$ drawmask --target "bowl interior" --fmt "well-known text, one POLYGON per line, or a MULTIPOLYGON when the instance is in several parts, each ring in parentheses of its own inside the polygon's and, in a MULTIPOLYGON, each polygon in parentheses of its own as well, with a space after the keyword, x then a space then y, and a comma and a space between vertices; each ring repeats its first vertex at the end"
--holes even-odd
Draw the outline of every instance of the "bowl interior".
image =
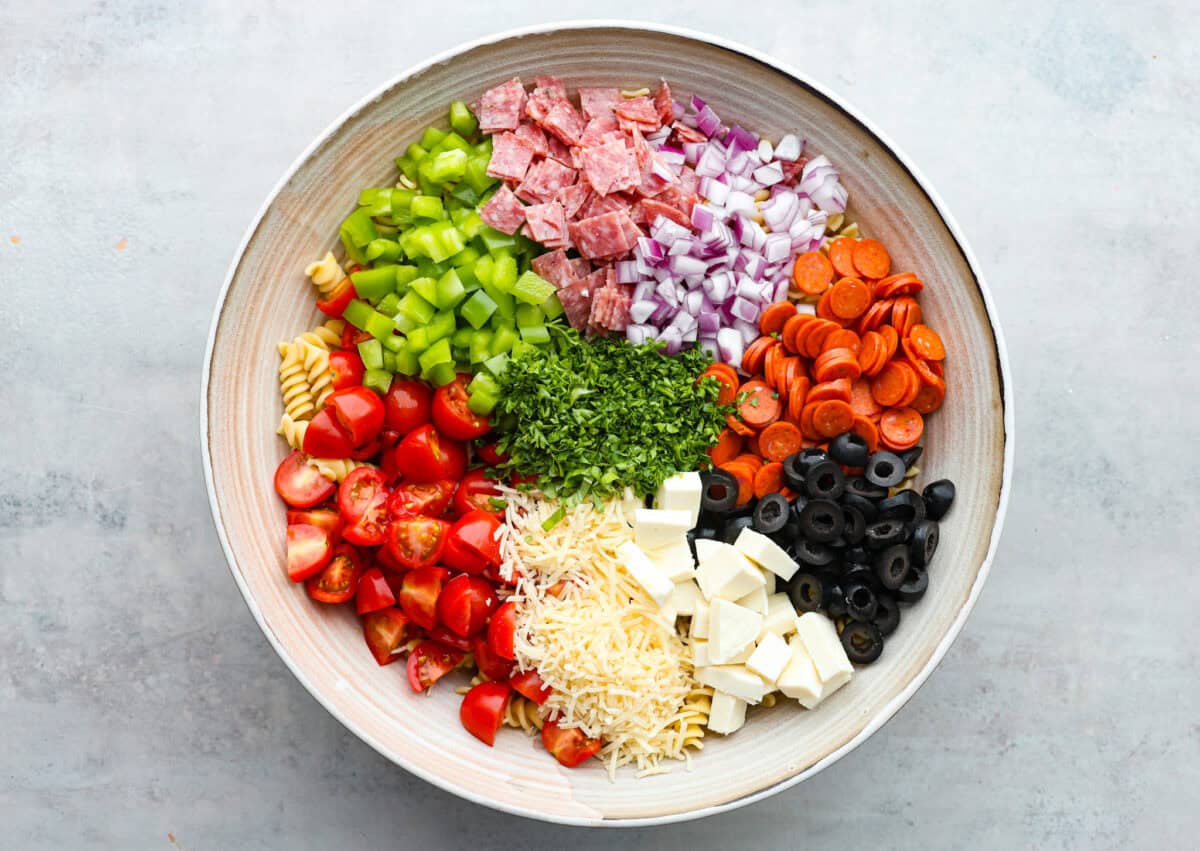
POLYGON ((700 812, 769 788, 835 757, 885 720, 911 690, 954 627, 987 557, 1002 490, 1005 440, 1000 356, 979 285, 962 251, 923 188, 880 140, 829 98, 773 67, 739 52, 678 34, 608 26, 542 32, 478 45, 395 84, 351 115, 304 158, 266 210, 237 263, 216 323, 205 402, 214 506, 235 574, 262 628, 302 681, 346 725, 386 756, 437 784, 485 804, 535 817, 582 822, 652 818, 700 812), (840 169, 851 198, 851 218, 889 247, 896 269, 917 271, 927 284, 921 298, 925 315, 946 341, 951 392, 927 428, 923 479, 951 477, 959 487, 956 507, 944 523, 929 593, 889 639, 884 656, 813 713, 787 701, 772 710, 754 710, 745 728, 727 740, 712 734, 689 771, 679 764, 668 775, 611 783, 598 765, 582 770, 562 770, 531 740, 510 730, 489 750, 460 728, 452 685, 425 696, 409 692, 401 665, 379 669, 365 649, 354 613, 317 606, 283 576, 283 510, 272 489, 272 472, 287 450, 274 432, 280 413, 275 346, 318 320, 303 267, 336 244, 337 224, 353 208, 358 188, 394 180, 392 160, 429 122, 441 122, 451 99, 472 100, 488 87, 515 75, 529 80, 537 73, 560 75, 569 85, 651 86, 664 75, 678 95, 701 94, 723 118, 775 138, 794 130, 808 136, 808 153, 826 153, 840 169))

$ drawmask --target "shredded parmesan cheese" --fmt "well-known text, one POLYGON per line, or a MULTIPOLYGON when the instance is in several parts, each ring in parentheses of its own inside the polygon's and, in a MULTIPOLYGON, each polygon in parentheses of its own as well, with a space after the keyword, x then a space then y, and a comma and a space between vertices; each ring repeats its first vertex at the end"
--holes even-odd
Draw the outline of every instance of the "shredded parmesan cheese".
POLYGON ((632 540, 632 530, 617 499, 596 508, 588 502, 568 509, 560 503, 505 489, 507 520, 501 531, 502 575, 517 577, 515 593, 509 598, 517 602, 516 661, 522 670, 535 669, 553 692, 541 709, 542 717, 556 717, 562 727, 576 727, 604 743, 599 755, 613 778, 618 767, 633 763, 641 776, 666 772, 661 759, 687 759, 687 720, 692 717, 684 704, 695 686, 690 650, 671 625, 664 622, 655 603, 625 570, 615 553, 620 544, 632 540), (560 509, 563 518, 547 530, 542 527, 560 509))

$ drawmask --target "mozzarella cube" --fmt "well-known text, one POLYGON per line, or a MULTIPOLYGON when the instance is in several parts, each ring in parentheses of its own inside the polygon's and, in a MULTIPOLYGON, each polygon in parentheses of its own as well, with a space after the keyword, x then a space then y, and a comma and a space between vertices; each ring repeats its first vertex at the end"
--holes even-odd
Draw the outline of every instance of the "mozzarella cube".
POLYGON ((767 611, 764 618, 763 631, 759 637, 759 641, 767 633, 772 633, 784 638, 795 630, 796 612, 786 592, 769 595, 767 602, 767 611))
POLYGON ((634 579, 660 607, 666 602, 674 589, 674 583, 659 571, 643 551, 635 543, 626 541, 618 546, 617 553, 627 571, 634 579))
POLYGON ((785 641, 773 633, 767 633, 746 662, 747 668, 758 675, 769 685, 774 685, 790 660, 791 656, 791 651, 785 641))
POLYGON ((680 510, 667 510, 639 508, 634 511, 634 541, 645 550, 659 549, 686 539, 686 534, 694 525, 689 512, 680 510))
POLYGON ((731 663, 736 656, 752 646, 761 629, 763 619, 762 615, 723 599, 716 599, 711 603, 709 619, 709 652, 712 662, 719 665, 731 663))
POLYGON ((777 578, 775 574, 764 568, 759 568, 764 578, 764 585, 765 593, 768 595, 774 594, 776 590, 776 584, 777 578))
MULTIPOLYGON (((694 669, 715 664, 709 655, 710 642, 706 640, 692 640, 694 669)), ((753 645, 749 645, 723 664, 745 664, 749 659, 754 649, 753 645)))
POLYGON ((689 512, 693 527, 698 519, 701 505, 702 487, 701 478, 699 472, 688 472, 675 475, 665 480, 656 493, 655 504, 658 509, 669 510, 683 510, 689 512))
POLYGON ((777 688, 786 696, 797 700, 808 709, 814 709, 823 698, 823 687, 812 661, 802 642, 797 638, 793 638, 789 645, 790 654, 788 663, 776 681, 777 688))
POLYGON ((708 600, 720 598, 732 601, 744 596, 757 588, 765 585, 763 575, 750 560, 731 545, 723 544, 717 549, 713 550, 700 564, 697 570, 696 578, 702 592, 708 600))
POLYGON ((853 667, 848 658, 842 645, 834 624, 828 617, 816 612, 808 612, 796 619, 796 627, 797 635, 811 659, 823 686, 822 699, 850 680, 853 673, 853 667))
POLYGON ((694 544, 697 563, 701 562, 718 551, 722 548, 728 545, 721 541, 707 538, 696 538, 694 544))
POLYGON ((746 701, 752 704, 758 704, 766 692, 762 679, 743 665, 735 664, 734 665, 712 666, 696 669, 696 677, 698 682, 746 701))
POLYGON ((766 585, 764 585, 739 598, 734 602, 745 608, 765 616, 767 614, 768 596, 766 585))
POLYGON ((787 582, 799 569, 799 564, 795 561, 781 548, 766 536, 749 528, 744 528, 733 545, 756 564, 770 571, 787 582))
POLYGON ((747 705, 746 701, 721 691, 716 691, 713 695, 708 720, 706 726, 709 731, 725 735, 733 733, 744 725, 747 705))
POLYGON ((629 487, 625 487, 620 502, 625 519, 632 524, 635 516, 635 512, 639 509, 644 508, 644 501, 637 497, 633 489, 629 487))
POLYGON ((680 615, 690 616, 694 615, 697 603, 702 600, 699 588, 693 580, 689 579, 683 582, 676 583, 667 602, 668 606, 672 607, 680 615))
POLYGON ((680 582, 694 578, 695 567, 690 547, 685 539, 662 548, 647 551, 646 554, 657 569, 673 582, 680 582))
POLYGON ((695 605, 695 610, 691 618, 689 633, 690 637, 694 639, 707 639, 709 636, 709 605, 704 599, 697 599, 695 605))

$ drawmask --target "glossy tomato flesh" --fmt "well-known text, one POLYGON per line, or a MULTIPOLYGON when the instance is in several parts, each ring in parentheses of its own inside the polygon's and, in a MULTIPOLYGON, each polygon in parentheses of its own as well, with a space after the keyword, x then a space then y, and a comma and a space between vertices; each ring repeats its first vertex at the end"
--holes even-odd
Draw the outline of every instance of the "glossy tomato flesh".
POLYGON ((332 385, 335 390, 340 390, 361 385, 365 369, 362 359, 356 351, 335 351, 330 354, 329 359, 330 370, 332 374, 332 385))
POLYGON ((501 561, 500 545, 495 536, 501 527, 501 521, 494 515, 486 511, 472 510, 458 519, 450 529, 449 536, 467 550, 471 552, 491 566, 499 565, 501 561))
POLYGON ((500 453, 497 447, 497 443, 493 441, 479 445, 476 449, 476 454, 483 463, 489 466, 496 466, 509 460, 509 456, 505 454, 500 453))
POLYGON ((329 536, 332 543, 340 542, 343 523, 338 511, 328 508, 317 508, 306 510, 289 510, 286 515, 288 524, 306 523, 324 529, 329 536))
POLYGON ((485 682, 475 686, 464 696, 460 709, 460 719, 465 729, 488 746, 493 746, 496 734, 503 723, 505 712, 511 696, 511 690, 506 684, 495 682, 485 682))
POLYGON ((510 683, 514 689, 530 700, 540 705, 545 703, 551 693, 551 689, 546 685, 536 670, 530 670, 525 672, 515 673, 510 677, 510 683))
POLYGON ((308 524, 293 524, 288 526, 286 532, 287 570, 289 579, 294 582, 304 581, 317 574, 331 561, 333 550, 328 534, 321 528, 308 524))
POLYGON ((421 567, 405 573, 398 598, 400 606, 413 622, 425 629, 431 629, 437 621, 438 601, 450 572, 441 567, 421 567))
POLYGON ((361 546, 378 546, 385 541, 387 521, 386 507, 388 492, 384 475, 379 471, 369 467, 360 467, 350 472, 338 488, 338 507, 345 523, 343 534, 345 540, 361 546))
POLYGON ((431 422, 431 406, 433 393, 429 386, 423 382, 415 379, 394 378, 384 399, 386 428, 405 434, 431 422))
POLYGON ((420 568, 435 564, 440 559, 445 547, 447 532, 450 524, 443 520, 427 517, 403 517, 392 519, 387 526, 384 547, 390 558, 404 569, 420 568))
POLYGON ((277 469, 274 478, 274 486, 280 497, 292 508, 308 508, 319 504, 332 495, 336 488, 336 484, 326 479, 313 467, 306 462, 305 454, 297 450, 285 457, 277 469))
POLYGON ((503 506, 496 503, 500 500, 500 493, 495 480, 489 478, 482 467, 467 472, 459 483, 453 501, 455 510, 458 514, 463 515, 473 510, 481 510, 500 516, 503 512, 503 506))
POLYGON ((487 639, 482 634, 474 637, 471 641, 470 648, 473 652, 476 665, 481 673, 489 679, 495 681, 506 682, 513 671, 514 663, 510 660, 502 658, 493 652, 487 639))
POLYGON ((416 693, 423 691, 459 665, 465 657, 465 653, 431 640, 422 642, 414 648, 409 657, 406 671, 409 684, 416 693))
POLYGON ((396 597, 379 567, 372 567, 363 572, 359 579, 356 597, 356 612, 361 615, 391 607, 396 604, 396 597))
POLYGON ((467 441, 480 437, 490 431, 491 426, 487 417, 476 414, 469 409, 467 386, 470 377, 460 373, 453 382, 438 388, 434 394, 432 409, 433 422, 440 433, 454 440, 467 441))
POLYGON ((413 626, 408 616, 399 608, 391 607, 366 614, 362 619, 364 638, 372 654, 379 665, 386 665, 396 661, 401 657, 396 651, 413 637, 413 626))
POLYGON ((387 506, 389 515, 394 518, 414 516, 422 516, 439 517, 447 510, 455 493, 455 484, 454 480, 444 479, 436 482, 416 483, 402 483, 395 488, 389 498, 387 506))
POLYGON ((460 574, 447 581, 437 600, 437 615, 442 624, 455 633, 465 637, 474 635, 483 629, 488 617, 498 604, 496 593, 491 583, 481 578, 460 574))
POLYGON ((516 621, 516 603, 509 601, 502 604, 492 616, 488 626, 487 638, 489 647, 494 654, 504 659, 511 660, 515 659, 514 645, 516 621))
POLYGON ((423 425, 410 433, 393 449, 395 465, 405 479, 411 482, 433 482, 444 479, 459 480, 466 471, 466 452, 463 444, 443 438, 432 425, 423 425))
POLYGON ((325 410, 332 410, 341 426, 350 433, 353 447, 364 447, 377 439, 384 425, 385 413, 385 406, 377 394, 368 388, 359 386, 353 386, 331 393, 325 401, 325 410))
POLYGON ((559 763, 567 767, 575 767, 596 754, 602 748, 600 739, 588 738, 579 728, 561 728, 555 721, 548 721, 543 725, 542 736, 543 744, 549 752, 555 756, 559 763))
POLYGON ((455 570, 472 575, 483 575, 489 571, 489 564, 473 551, 467 548, 456 538, 452 536, 447 536, 446 544, 440 557, 441 563, 455 570))
POLYGON ((313 599, 324 603, 337 604, 346 602, 354 597, 357 591, 362 570, 360 556, 354 548, 344 543, 334 548, 332 558, 324 568, 306 581, 306 591, 313 599))
POLYGON ((305 432, 302 444, 303 451, 309 455, 321 458, 348 458, 355 448, 352 436, 341 424, 328 407, 320 411, 310 420, 305 432))

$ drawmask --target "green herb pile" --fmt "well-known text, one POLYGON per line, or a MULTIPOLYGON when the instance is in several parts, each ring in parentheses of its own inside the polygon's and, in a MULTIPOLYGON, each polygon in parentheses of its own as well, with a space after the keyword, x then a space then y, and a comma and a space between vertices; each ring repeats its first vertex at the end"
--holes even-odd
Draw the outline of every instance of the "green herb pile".
POLYGON ((493 420, 502 431, 498 448, 511 457, 506 467, 526 476, 537 475, 537 486, 546 496, 564 498, 568 503, 620 494, 627 485, 640 496, 654 492, 664 479, 678 472, 694 470, 708 464, 707 450, 715 443, 730 409, 716 405, 719 385, 714 379, 696 380, 711 361, 704 351, 695 348, 674 357, 663 356, 654 342, 637 347, 620 338, 585 341, 572 329, 555 329, 553 346, 526 349, 510 360, 500 379, 501 389, 493 420))

